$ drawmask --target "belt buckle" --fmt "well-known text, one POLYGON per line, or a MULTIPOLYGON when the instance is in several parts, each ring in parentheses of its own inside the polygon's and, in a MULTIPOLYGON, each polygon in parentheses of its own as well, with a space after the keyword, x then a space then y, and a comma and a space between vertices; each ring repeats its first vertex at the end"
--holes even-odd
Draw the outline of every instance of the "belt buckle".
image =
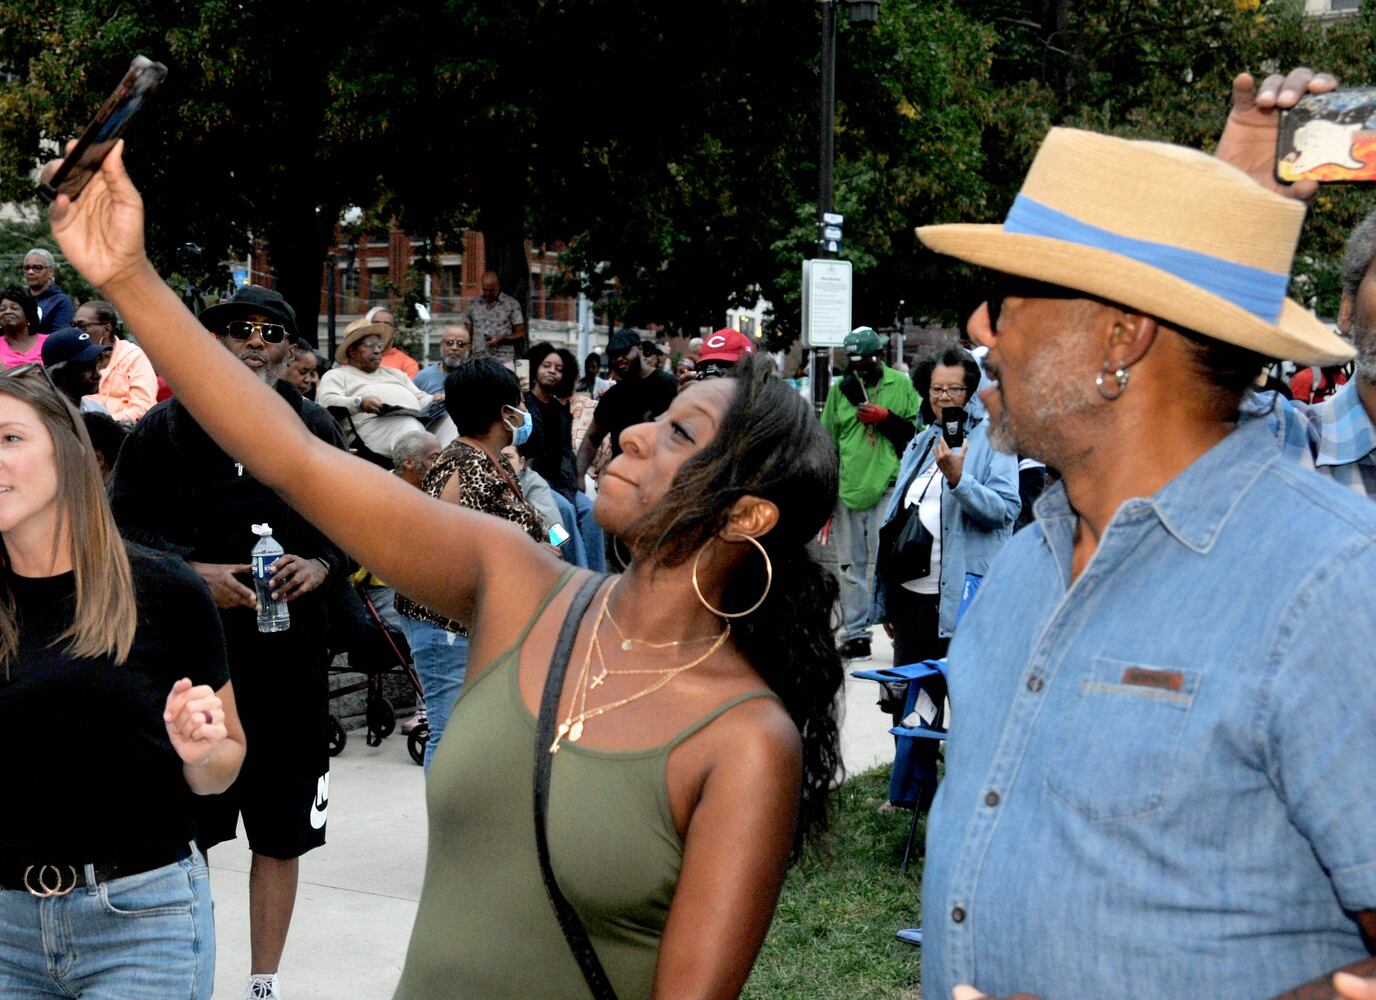
POLYGON ((76 887, 77 875, 75 867, 71 865, 59 866, 46 864, 41 866, 28 865, 23 874, 24 887, 33 896, 41 899, 68 895, 76 887), (70 874, 70 884, 63 888, 64 877, 62 871, 64 866, 70 874), (31 876, 37 866, 37 890, 33 887, 31 876), (54 886, 48 887, 48 871, 53 871, 54 886))

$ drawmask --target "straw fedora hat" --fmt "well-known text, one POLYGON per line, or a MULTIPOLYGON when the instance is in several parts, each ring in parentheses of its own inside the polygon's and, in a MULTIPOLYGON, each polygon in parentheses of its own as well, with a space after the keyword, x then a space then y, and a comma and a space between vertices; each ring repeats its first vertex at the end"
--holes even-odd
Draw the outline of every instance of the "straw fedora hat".
POLYGON ((363 317, 350 323, 345 329, 343 338, 336 347, 335 360, 341 364, 347 364, 347 351, 353 344, 370 335, 377 335, 381 337, 384 351, 390 346, 395 332, 393 328, 386 324, 372 322, 363 317))
POLYGON ((1354 357, 1354 349, 1286 294, 1292 259, 1306 209, 1300 202, 1263 189, 1243 172, 1203 152, 1156 142, 1134 141, 1058 127, 1047 134, 1003 225, 954 224, 919 227, 916 234, 931 249, 986 268, 1064 286, 1117 302, 1197 332, 1272 357, 1313 365, 1344 363, 1354 357))

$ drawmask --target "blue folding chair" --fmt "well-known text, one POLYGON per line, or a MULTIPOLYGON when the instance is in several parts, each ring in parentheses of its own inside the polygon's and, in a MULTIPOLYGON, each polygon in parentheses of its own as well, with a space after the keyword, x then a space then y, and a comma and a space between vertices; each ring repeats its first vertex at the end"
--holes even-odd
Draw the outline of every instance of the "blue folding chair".
POLYGON ((851 676, 876 681, 884 687, 886 697, 881 697, 880 706, 889 705, 895 724, 889 731, 895 738, 895 754, 889 789, 889 801, 896 806, 910 809, 913 814, 905 844, 901 870, 906 872, 910 864, 919 816, 930 806, 937 784, 937 743, 948 738, 943 716, 945 697, 945 660, 929 660, 918 663, 883 669, 854 671, 851 676), (920 694, 925 691, 938 708, 932 725, 904 726, 901 722, 914 713, 920 694), (894 694, 899 685, 906 685, 901 702, 894 694))

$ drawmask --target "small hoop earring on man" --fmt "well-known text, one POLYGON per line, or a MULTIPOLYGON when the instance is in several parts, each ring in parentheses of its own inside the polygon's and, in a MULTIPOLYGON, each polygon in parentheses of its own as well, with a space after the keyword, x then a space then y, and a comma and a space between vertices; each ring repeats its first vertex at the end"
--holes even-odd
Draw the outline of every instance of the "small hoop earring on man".
POLYGON ((1106 388, 1106 380, 1105 376, 1109 374, 1111 370, 1108 362, 1104 362, 1101 372, 1096 376, 1095 383, 1100 396, 1107 401, 1113 401, 1120 397, 1126 389, 1129 379, 1129 372, 1127 368, 1121 366, 1111 372, 1117 384, 1116 391, 1111 391, 1106 388))
POLYGON ((691 578, 693 588, 698 599, 707 610, 713 614, 725 619, 734 619, 744 617, 754 612, 763 604, 769 593, 772 585, 772 563, 767 552, 761 543, 751 535, 742 535, 743 539, 755 546, 764 560, 766 575, 766 586, 760 598, 750 607, 744 611, 731 613, 720 610, 714 607, 706 600, 701 591, 698 580, 698 566, 703 550, 700 549, 694 560, 691 578))

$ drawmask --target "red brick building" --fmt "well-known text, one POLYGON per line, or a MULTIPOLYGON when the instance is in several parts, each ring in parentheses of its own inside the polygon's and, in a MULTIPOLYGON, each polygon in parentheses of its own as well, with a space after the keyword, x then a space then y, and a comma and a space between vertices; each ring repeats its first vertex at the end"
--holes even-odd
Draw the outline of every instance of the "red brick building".
MULTIPOLYGON (((414 262, 425 254, 425 242, 395 227, 384 238, 366 237, 356 243, 347 242, 342 227, 336 230, 337 243, 331 250, 334 260, 321 266, 319 345, 326 346, 330 291, 329 270, 334 267, 334 292, 337 333, 374 306, 399 306, 410 283, 419 282, 432 318, 424 340, 437 339, 438 331, 459 314, 465 304, 479 296, 485 257, 482 233, 465 231, 458 246, 434 246, 435 273, 426 276, 414 272, 414 262)), ((577 336, 577 298, 552 295, 546 288, 546 278, 557 272, 557 252, 527 245, 530 302, 524 304, 531 341, 543 339, 562 344, 575 343, 577 336)), ((257 242, 249 266, 250 281, 270 286, 273 282, 269 248, 257 242)))

